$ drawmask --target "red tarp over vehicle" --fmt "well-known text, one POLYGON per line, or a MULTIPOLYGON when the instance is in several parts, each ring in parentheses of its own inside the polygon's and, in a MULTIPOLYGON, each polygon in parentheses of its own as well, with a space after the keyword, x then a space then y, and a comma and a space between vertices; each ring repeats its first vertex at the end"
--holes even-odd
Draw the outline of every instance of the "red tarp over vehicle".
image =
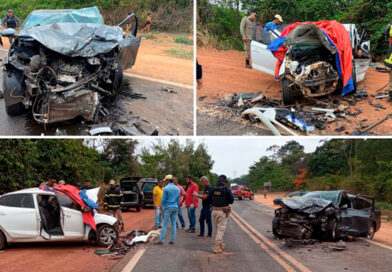
MULTIPOLYGON (((55 185, 53 188, 45 186, 40 186, 39 188, 46 191, 56 192, 61 194, 67 197, 71 197, 74 201, 82 207, 87 207, 86 203, 83 201, 79 195, 80 190, 75 187, 71 185, 55 185)), ((93 214, 90 210, 89 212, 82 212, 83 216, 83 222, 88 225, 93 229, 96 231, 96 226, 93 214)))
POLYGON ((337 53, 336 62, 338 71, 342 79, 344 88, 343 93, 344 94, 354 89, 352 78, 352 73, 353 67, 351 42, 349 34, 345 27, 340 23, 334 20, 330 21, 322 20, 324 21, 312 22, 298 22, 287 26, 282 32, 279 38, 275 39, 268 48, 278 60, 276 66, 275 73, 275 77, 279 78, 279 70, 288 48, 283 45, 286 36, 296 27, 301 24, 314 24, 322 30, 328 39, 329 43, 337 49, 337 53))

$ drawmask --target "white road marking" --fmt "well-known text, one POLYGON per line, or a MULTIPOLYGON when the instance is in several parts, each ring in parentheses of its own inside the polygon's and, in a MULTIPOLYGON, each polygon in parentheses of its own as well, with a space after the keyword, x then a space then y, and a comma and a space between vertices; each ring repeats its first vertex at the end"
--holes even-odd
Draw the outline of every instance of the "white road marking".
POLYGON ((387 245, 376 242, 365 238, 362 239, 365 240, 365 241, 379 246, 387 249, 392 251, 392 247, 387 245))
POLYGON ((127 264, 122 270, 122 272, 129 272, 133 271, 134 268, 138 262, 145 252, 146 250, 145 248, 141 248, 136 252, 127 264))
POLYGON ((156 82, 173 85, 178 87, 185 88, 193 90, 193 86, 188 84, 176 82, 166 80, 162 79, 145 76, 129 72, 124 72, 125 77, 126 76, 138 78, 151 81, 156 82))

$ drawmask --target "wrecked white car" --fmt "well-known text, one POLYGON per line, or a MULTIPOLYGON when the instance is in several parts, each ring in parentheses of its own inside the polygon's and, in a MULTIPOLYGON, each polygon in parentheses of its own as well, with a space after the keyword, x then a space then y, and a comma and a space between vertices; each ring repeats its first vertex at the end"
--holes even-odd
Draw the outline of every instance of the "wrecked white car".
POLYGON ((55 189, 53 192, 47 191, 37 188, 30 188, 6 194, 0 196, 0 250, 9 244, 15 243, 40 242, 81 241, 95 240, 99 246, 106 247, 117 241, 118 237, 118 224, 116 218, 105 214, 94 213, 94 219, 97 231, 83 222, 83 213, 88 212, 72 196, 60 190, 55 189))
POLYGON ((331 39, 325 31, 314 24, 307 23, 299 24, 283 35, 277 30, 271 30, 266 27, 255 27, 251 49, 252 65, 253 69, 275 76, 276 80, 281 80, 283 104, 293 104, 296 95, 301 95, 307 97, 316 97, 330 94, 339 90, 344 95, 356 89, 357 82, 363 80, 371 60, 369 55, 370 43, 366 38, 365 31, 360 37, 355 25, 351 24, 342 25, 333 21, 335 27, 341 32, 331 39), (352 76, 348 81, 347 74, 344 70, 349 66, 345 62, 348 57, 352 63, 352 76), (351 47, 351 52, 338 51, 343 43, 346 48, 351 47))
POLYGON ((132 13, 117 26, 109 26, 104 24, 103 18, 97 7, 75 10, 35 10, 27 18, 18 33, 13 32, 8 29, 2 32, 3 36, 15 35, 15 40, 11 46, 3 68, 3 88, 6 107, 6 112, 10 115, 20 115, 27 109, 31 108, 34 119, 40 123, 47 124, 73 119, 80 116, 88 121, 97 122, 100 106, 100 100, 104 97, 114 96, 122 81, 123 71, 134 65, 140 43, 140 37, 136 37, 137 27, 137 17, 132 13), (122 30, 121 25, 134 19, 131 33, 127 38, 122 30))

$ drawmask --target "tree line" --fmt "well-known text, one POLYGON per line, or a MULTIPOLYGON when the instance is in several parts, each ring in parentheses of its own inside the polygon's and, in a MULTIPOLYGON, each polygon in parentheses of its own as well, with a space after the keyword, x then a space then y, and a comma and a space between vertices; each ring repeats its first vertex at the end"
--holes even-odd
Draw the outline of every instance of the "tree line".
POLYGON ((239 178, 240 182, 247 184, 254 190, 259 190, 263 188, 265 182, 271 182, 273 190, 282 191, 300 189, 310 190, 343 189, 356 194, 362 194, 375 197, 379 200, 392 203, 392 140, 378 139, 365 140, 360 139, 334 139, 330 140, 322 140, 322 144, 313 152, 309 153, 304 152, 304 146, 293 140, 282 146, 271 146, 268 150, 272 152, 272 156, 263 156, 249 168, 248 174, 239 178))
POLYGON ((137 140, 127 139, 97 139, 93 140, 73 139, 46 139, 42 140, 34 139, 0 139, 0 194, 25 188, 34 187, 47 180, 48 177, 53 176, 58 180, 64 179, 67 184, 75 185, 89 179, 93 185, 97 186, 112 179, 118 180, 124 177, 141 177, 162 178, 167 174, 172 174, 178 178, 181 184, 185 184, 185 176, 190 175, 199 178, 204 175, 209 176, 211 180, 216 180, 217 176, 211 172, 214 162, 208 152, 206 146, 202 143, 197 145, 189 139, 184 145, 176 140, 172 140, 166 144, 161 141, 157 141, 150 147, 143 146, 137 140))
POLYGON ((388 0, 293 0, 265 0, 261 1, 253 0, 198 0, 198 18, 199 22, 198 29, 200 36, 206 39, 214 40, 218 41, 217 45, 222 49, 233 49, 242 50, 243 47, 239 31, 240 20, 244 16, 248 15, 251 10, 257 12, 258 18, 261 23, 266 23, 272 20, 275 14, 280 14, 283 18, 285 24, 302 21, 336 20, 342 23, 354 23, 361 28, 366 30, 371 42, 371 52, 374 58, 382 58, 386 53, 388 46, 388 42, 384 36, 384 31, 387 24, 392 21, 392 13, 388 11, 392 8, 392 1, 388 0))
POLYGON ((39 9, 77 9, 86 7, 97 6, 104 18, 106 24, 111 25, 115 25, 121 22, 124 17, 129 13, 135 13, 139 18, 139 26, 144 25, 147 13, 151 13, 154 26, 154 30, 165 32, 182 33, 191 33, 193 24, 193 0, 53 0, 49 1, 45 0, 8 0, 6 1, 0 1, 0 14, 2 19, 6 15, 8 9, 12 9, 17 16, 23 21, 31 11, 39 9))

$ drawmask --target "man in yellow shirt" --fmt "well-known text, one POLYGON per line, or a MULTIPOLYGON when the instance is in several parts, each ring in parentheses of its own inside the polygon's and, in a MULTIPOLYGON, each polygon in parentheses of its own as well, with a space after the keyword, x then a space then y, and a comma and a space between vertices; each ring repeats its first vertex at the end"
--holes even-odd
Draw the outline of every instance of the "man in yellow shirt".
POLYGON ((157 183, 157 187, 156 185, 153 190, 153 195, 155 214, 155 224, 154 228, 156 229, 161 228, 162 220, 162 212, 160 208, 163 194, 163 183, 161 179, 159 179, 157 183))

